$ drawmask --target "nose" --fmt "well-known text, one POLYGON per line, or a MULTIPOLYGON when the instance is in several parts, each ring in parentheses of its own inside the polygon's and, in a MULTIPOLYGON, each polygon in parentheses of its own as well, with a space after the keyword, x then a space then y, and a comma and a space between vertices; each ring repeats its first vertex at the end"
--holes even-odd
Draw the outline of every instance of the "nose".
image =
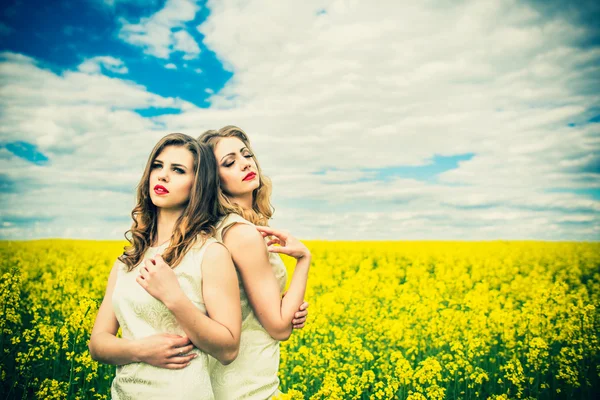
POLYGON ((162 168, 164 169, 161 169, 158 175, 158 180, 161 181, 168 182, 169 177, 168 176, 168 171, 166 168, 162 168))
POLYGON ((249 158, 242 157, 242 161, 240 164, 242 168, 242 170, 247 170, 252 165, 251 163, 251 159, 249 158))

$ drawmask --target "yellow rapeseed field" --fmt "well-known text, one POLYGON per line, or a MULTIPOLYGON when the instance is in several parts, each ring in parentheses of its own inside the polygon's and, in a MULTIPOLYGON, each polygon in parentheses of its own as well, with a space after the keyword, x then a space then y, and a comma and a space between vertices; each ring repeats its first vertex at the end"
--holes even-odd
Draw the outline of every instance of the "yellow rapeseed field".
MULTIPOLYGON (((497 242, 306 242, 314 256, 306 299, 311 303, 308 324, 283 344, 280 371, 282 399, 434 399, 593 398, 600 390, 600 243, 497 242)), ((86 347, 97 309, 102 298, 110 268, 124 246, 122 242, 49 240, 26 242, 0 242, 0 358, 1 398, 78 399, 107 399, 115 368, 92 361, 86 347)), ((285 259, 289 269, 293 260, 285 259)))

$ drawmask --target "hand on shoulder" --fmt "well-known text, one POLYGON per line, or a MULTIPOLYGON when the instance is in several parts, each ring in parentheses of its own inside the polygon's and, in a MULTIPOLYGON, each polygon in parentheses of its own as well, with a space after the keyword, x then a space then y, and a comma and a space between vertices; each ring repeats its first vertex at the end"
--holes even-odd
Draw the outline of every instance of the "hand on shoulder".
POLYGON ((308 248, 303 243, 287 232, 264 226, 256 226, 256 230, 260 232, 263 237, 272 237, 267 243, 269 252, 285 254, 299 260, 303 258, 310 258, 311 254, 308 248))

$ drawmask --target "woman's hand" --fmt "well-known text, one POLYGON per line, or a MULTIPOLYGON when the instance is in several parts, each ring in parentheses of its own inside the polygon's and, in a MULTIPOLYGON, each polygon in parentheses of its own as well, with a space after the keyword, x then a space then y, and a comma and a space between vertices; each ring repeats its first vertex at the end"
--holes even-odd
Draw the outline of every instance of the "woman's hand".
POLYGON ((157 255, 153 260, 148 259, 144 261, 144 265, 140 269, 140 275, 135 279, 148 293, 166 305, 176 300, 179 296, 183 294, 177 278, 173 270, 164 260, 161 255, 157 255))
POLYGON ((299 308, 299 311, 295 313, 294 318, 292 322, 293 329, 301 329, 304 327, 307 317, 308 313, 307 309, 309 305, 308 302, 304 301, 299 308))
MULTIPOLYGON (((307 307, 308 309, 309 303, 304 300, 303 302, 298 309, 298 311, 294 314, 294 318, 292 321, 292 325, 293 329, 301 329, 303 328, 307 318, 308 312, 307 307)), ((287 291, 285 291, 282 296, 283 299, 287 293, 287 291)))
POLYGON ((134 341, 139 361, 158 367, 170 369, 182 369, 189 365, 192 359, 198 356, 194 353, 188 354, 194 347, 190 340, 186 337, 169 334, 158 334, 134 341))
POLYGON ((299 260, 305 257, 310 257, 310 252, 304 244, 287 232, 280 231, 266 226, 256 226, 256 229, 261 233, 263 237, 274 236, 267 243, 268 252, 285 254, 299 260), (277 243, 280 246, 272 246, 277 243))

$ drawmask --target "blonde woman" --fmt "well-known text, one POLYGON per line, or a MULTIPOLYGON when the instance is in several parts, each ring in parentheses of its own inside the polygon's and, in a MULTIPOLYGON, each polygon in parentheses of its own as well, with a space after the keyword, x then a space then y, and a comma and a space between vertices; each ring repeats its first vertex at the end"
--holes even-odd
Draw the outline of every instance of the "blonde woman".
POLYGON ((267 399, 278 393, 279 342, 288 339, 294 327, 303 327, 307 305, 303 303, 311 259, 311 254, 305 245, 289 234, 269 228, 266 224, 273 214, 270 202, 271 187, 270 180, 262 174, 257 160, 252 151, 247 135, 239 127, 227 126, 217 131, 208 131, 200 136, 199 141, 207 144, 212 148, 217 164, 219 184, 218 197, 220 212, 225 215, 217 226, 216 238, 224 243, 230 252, 241 281, 242 331, 238 359, 226 366, 210 360, 211 380, 216 400, 267 399), (276 253, 286 254, 298 260, 287 293, 281 298, 288 276, 280 256, 276 253))
POLYGON ((214 239, 215 225, 219 218, 216 200, 216 167, 212 152, 193 138, 182 134, 170 134, 161 139, 151 153, 137 191, 137 204, 132 213, 133 223, 130 233, 130 243, 113 267, 109 277, 105 297, 99 309, 89 343, 90 353, 93 359, 118 366, 111 388, 112 399, 214 399, 209 376, 209 354, 225 365, 236 359, 239 348, 241 323, 238 282, 234 266, 226 248, 214 239), (122 339, 116 336, 119 326, 122 330, 122 339))

